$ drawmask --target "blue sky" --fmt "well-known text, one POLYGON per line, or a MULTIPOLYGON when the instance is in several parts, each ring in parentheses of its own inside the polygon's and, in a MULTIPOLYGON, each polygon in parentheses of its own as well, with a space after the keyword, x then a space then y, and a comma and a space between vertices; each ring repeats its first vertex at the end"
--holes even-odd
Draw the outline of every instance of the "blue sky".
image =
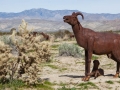
POLYGON ((43 8, 51 10, 65 10, 63 9, 78 10, 83 12, 92 13, 109 13, 113 14, 120 13, 120 0, 0 0, 0 12, 19 12, 30 9, 35 8, 43 8))

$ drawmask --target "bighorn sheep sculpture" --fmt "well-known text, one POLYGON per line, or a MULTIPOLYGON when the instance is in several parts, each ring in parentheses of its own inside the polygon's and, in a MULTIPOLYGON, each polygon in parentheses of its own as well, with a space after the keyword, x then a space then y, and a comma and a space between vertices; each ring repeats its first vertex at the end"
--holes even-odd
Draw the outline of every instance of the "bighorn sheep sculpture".
POLYGON ((74 38, 74 35, 72 34, 68 37, 70 37, 70 39, 74 38))
POLYGON ((50 39, 49 35, 46 34, 42 32, 39 34, 42 34, 45 39, 48 40, 50 39))
POLYGON ((36 37, 38 33, 36 32, 32 32, 32 34, 35 38, 36 37))
POLYGON ((116 69, 117 67, 116 72, 116 73, 114 77, 119 77, 119 73, 120 61, 120 35, 114 33, 106 32, 96 32, 88 28, 86 28, 82 27, 82 26, 78 20, 77 16, 80 15, 82 16, 82 19, 84 19, 84 17, 82 13, 80 12, 73 12, 72 15, 67 15, 63 17, 64 21, 65 22, 71 25, 77 42, 79 46, 83 47, 85 51, 85 77, 82 78, 83 81, 88 81, 90 78, 90 66, 92 55, 93 54, 101 55, 105 54, 109 57, 108 58, 114 59, 112 60, 116 61, 117 64, 116 69))
POLYGON ((101 63, 97 60, 94 60, 93 63, 93 68, 90 76, 94 76, 95 80, 98 76, 104 75, 104 70, 100 68, 98 70, 98 68, 100 64, 101 63))

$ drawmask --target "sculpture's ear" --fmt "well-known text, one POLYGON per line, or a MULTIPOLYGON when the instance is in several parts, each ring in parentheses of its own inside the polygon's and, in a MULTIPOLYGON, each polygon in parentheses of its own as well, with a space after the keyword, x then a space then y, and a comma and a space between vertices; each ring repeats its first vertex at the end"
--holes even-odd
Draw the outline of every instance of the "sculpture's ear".
POLYGON ((72 15, 76 15, 74 11, 72 14, 72 15))

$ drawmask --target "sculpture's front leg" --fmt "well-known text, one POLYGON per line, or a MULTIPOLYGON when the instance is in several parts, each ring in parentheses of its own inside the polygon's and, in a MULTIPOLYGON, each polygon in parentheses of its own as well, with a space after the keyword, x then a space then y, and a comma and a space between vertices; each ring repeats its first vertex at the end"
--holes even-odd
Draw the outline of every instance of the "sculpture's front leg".
POLYGON ((93 50, 93 46, 94 38, 92 37, 91 36, 88 40, 88 41, 87 45, 88 43, 87 48, 85 51, 85 77, 81 80, 85 81, 88 81, 90 78, 90 67, 91 61, 93 50))
POLYGON ((85 77, 82 78, 82 81, 89 81, 91 75, 90 72, 90 67, 91 61, 92 53, 91 53, 86 50, 85 51, 85 77))

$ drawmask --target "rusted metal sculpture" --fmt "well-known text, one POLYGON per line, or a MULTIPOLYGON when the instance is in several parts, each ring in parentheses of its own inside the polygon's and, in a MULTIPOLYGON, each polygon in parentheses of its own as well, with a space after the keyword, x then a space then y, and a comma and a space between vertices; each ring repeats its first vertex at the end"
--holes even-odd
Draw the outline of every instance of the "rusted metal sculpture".
POLYGON ((33 36, 36 37, 38 33, 36 32, 32 32, 33 36))
POLYGON ((100 64, 101 63, 97 60, 94 60, 93 63, 93 68, 91 74, 90 72, 90 76, 93 76, 95 79, 99 76, 104 75, 104 70, 100 68, 98 70, 98 68, 100 64))
POLYGON ((70 39, 74 38, 74 35, 72 34, 68 37, 70 37, 70 39))
POLYGON ((77 16, 80 15, 82 16, 82 19, 84 19, 84 17, 82 13, 80 12, 73 12, 72 15, 67 15, 63 17, 64 21, 65 22, 71 25, 77 42, 79 46, 83 47, 85 51, 85 77, 81 79, 84 81, 88 81, 90 77, 90 66, 92 55, 93 54, 101 55, 106 54, 107 56, 115 61, 116 61, 117 65, 116 66, 117 70, 116 68, 116 73, 114 77, 118 77, 119 75, 120 59, 120 35, 118 34, 107 32, 96 32, 88 28, 86 28, 82 27, 82 26, 78 20, 77 16))
POLYGON ((45 40, 49 40, 50 39, 49 35, 46 34, 42 32, 39 34, 42 34, 45 39, 45 40))

